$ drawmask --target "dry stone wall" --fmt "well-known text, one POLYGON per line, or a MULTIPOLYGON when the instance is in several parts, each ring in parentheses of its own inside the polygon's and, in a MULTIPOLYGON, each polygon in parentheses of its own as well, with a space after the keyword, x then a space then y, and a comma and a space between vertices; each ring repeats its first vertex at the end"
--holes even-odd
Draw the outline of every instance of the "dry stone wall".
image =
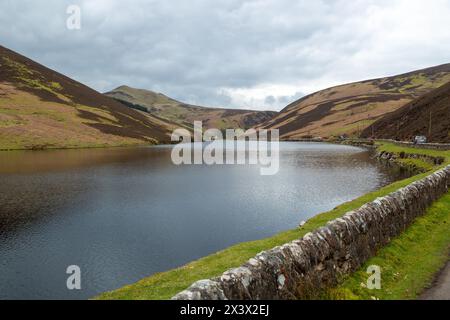
POLYGON ((400 146, 416 148, 422 149, 439 150, 443 151, 448 150, 450 150, 450 144, 446 143, 447 144, 439 143, 431 143, 417 144, 410 142, 391 140, 393 139, 377 139, 378 141, 382 141, 392 143, 400 146))
POLYGON ((343 217, 329 222, 326 226, 306 235, 300 239, 268 251, 262 252, 242 266, 228 271, 221 276, 213 279, 198 281, 186 290, 171 298, 176 300, 231 299, 249 299, 253 300, 266 299, 302 299, 309 298, 322 289, 336 285, 342 276, 355 271, 380 248, 402 233, 417 217, 423 214, 428 206, 447 192, 450 181, 450 165, 448 167, 386 196, 365 205, 357 210, 346 213, 343 217))
POLYGON ((381 151, 376 154, 375 158, 382 160, 394 162, 399 159, 417 159, 422 160, 429 163, 433 165, 440 165, 444 163, 445 159, 444 157, 438 157, 421 154, 412 154, 403 152, 396 154, 398 153, 389 152, 385 151, 381 151))

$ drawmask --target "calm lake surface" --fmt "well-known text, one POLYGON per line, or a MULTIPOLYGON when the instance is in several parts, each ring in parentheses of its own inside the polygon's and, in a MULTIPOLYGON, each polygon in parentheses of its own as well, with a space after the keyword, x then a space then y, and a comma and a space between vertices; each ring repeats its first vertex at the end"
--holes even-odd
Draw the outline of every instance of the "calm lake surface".
POLYGON ((167 270, 240 242, 263 238, 285 230, 297 227, 300 222, 395 180, 396 176, 379 166, 364 149, 349 146, 309 143, 280 143, 280 172, 273 176, 260 176, 259 166, 208 166, 204 165, 174 166, 170 160, 171 146, 114 149, 8 152, 0 152, 0 299, 31 299, 35 298, 82 299, 135 282, 154 273, 167 270), (66 287, 66 268, 70 265, 79 265, 82 273, 82 291, 69 291, 66 287))

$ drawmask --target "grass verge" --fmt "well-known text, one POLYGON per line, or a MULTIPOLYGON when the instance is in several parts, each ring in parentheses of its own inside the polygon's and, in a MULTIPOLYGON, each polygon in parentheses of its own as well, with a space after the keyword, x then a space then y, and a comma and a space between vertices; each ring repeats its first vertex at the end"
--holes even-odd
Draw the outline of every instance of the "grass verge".
MULTIPOLYGON (((221 275, 224 271, 241 265, 258 253, 303 237, 307 233, 312 231, 326 224, 327 222, 342 216, 347 212, 358 208, 365 204, 427 176, 430 172, 426 172, 407 179, 393 183, 376 191, 367 194, 352 201, 343 204, 332 210, 313 217, 301 228, 287 231, 265 239, 237 244, 224 250, 192 262, 182 267, 150 276, 138 282, 113 291, 102 294, 95 299, 156 300, 168 299, 180 291, 184 290, 196 281, 221 275)), ((446 156, 446 163, 450 163, 450 152, 410 148, 414 151, 424 152, 431 156, 446 156)), ((377 148, 381 150, 395 152, 408 152, 407 148, 401 148, 397 151, 390 148, 398 146, 382 143, 377 148)))
POLYGON ((448 163, 450 159, 450 150, 444 151, 427 149, 423 149, 403 146, 398 145, 391 143, 379 142, 381 143, 377 143, 378 152, 379 151, 391 152, 399 154, 403 152, 407 154, 416 154, 429 156, 434 157, 442 157, 446 158, 446 162, 448 163))
POLYGON ((371 299, 392 300, 399 300, 416 299, 427 286, 431 284, 434 276, 448 260, 450 248, 450 191, 430 207, 424 216, 420 217, 401 235, 379 251, 376 256, 370 259, 356 272, 349 277, 339 286, 328 291, 325 295, 324 299, 354 299, 367 300, 371 299), (370 265, 376 265, 381 268, 382 290, 368 290, 365 284, 369 275, 365 272, 370 265))

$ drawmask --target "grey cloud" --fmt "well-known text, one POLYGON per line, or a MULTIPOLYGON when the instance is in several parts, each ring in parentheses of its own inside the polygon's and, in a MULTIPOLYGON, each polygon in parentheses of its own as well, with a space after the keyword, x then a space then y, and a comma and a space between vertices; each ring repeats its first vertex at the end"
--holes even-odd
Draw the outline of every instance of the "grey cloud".
POLYGON ((293 95, 289 96, 281 96, 277 97, 277 100, 278 104, 284 106, 305 96, 305 94, 301 92, 297 92, 293 95))
POLYGON ((276 102, 276 98, 273 96, 268 96, 264 99, 266 100, 264 101, 266 105, 272 105, 276 102))
POLYGON ((450 45, 450 35, 444 30, 450 9, 450 5, 444 1, 428 2, 429 10, 415 9, 421 1, 360 0, 351 2, 342 0, 300 1, 276 0, 231 1, 181 0, 162 1, 54 0, 41 1, 18 0, 2 2, 0 14, 2 44, 101 91, 106 91, 122 84, 159 91, 183 101, 203 105, 233 107, 248 106, 263 109, 269 107, 279 109, 299 97, 298 91, 309 93, 326 85, 386 75, 447 62, 450 45), (287 95, 276 92, 266 92, 260 97, 231 97, 227 90, 249 89, 264 85, 297 87, 287 95), (66 7, 70 4, 79 4, 82 10, 82 30, 72 31, 65 29, 66 7), (418 34, 408 21, 419 20, 425 27, 418 34), (427 51, 421 50, 425 40, 427 51), (264 98, 272 95, 276 101, 264 98), (416 34, 412 39, 408 34, 416 34))

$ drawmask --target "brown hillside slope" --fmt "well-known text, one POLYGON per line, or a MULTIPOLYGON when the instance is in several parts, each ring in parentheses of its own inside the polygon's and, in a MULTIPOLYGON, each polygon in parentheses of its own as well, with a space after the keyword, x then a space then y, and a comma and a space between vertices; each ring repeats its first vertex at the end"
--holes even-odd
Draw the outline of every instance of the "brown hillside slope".
POLYGON ((414 136, 421 135, 427 136, 430 142, 443 142, 450 143, 450 82, 441 87, 430 92, 402 107, 394 112, 388 114, 373 124, 362 133, 362 137, 389 138, 403 140, 412 140, 414 136), (431 121, 431 135, 430 132, 430 119, 431 121))
POLYGON ((359 136, 363 130, 386 114, 394 111, 422 95, 429 92, 450 81, 450 63, 439 66, 416 71, 396 76, 347 84, 323 90, 307 96, 289 105, 274 118, 263 124, 260 128, 268 128, 279 129, 282 139, 297 139, 307 136, 319 136, 326 137, 344 135, 359 136))
POLYGON ((175 126, 165 121, 131 109, 116 101, 103 95, 92 89, 10 50, 0 46, 0 149, 72 148, 81 147, 112 146, 165 142, 169 140, 169 132, 175 126))
POLYGON ((122 86, 104 94, 107 96, 136 107, 146 109, 149 113, 187 128, 193 128, 193 121, 203 121, 204 127, 209 128, 227 129, 234 128, 238 128, 247 129, 258 125, 274 117, 278 113, 270 111, 258 111, 231 109, 209 108, 191 105, 177 101, 160 93, 156 93, 150 90, 138 89, 126 86, 122 86))

